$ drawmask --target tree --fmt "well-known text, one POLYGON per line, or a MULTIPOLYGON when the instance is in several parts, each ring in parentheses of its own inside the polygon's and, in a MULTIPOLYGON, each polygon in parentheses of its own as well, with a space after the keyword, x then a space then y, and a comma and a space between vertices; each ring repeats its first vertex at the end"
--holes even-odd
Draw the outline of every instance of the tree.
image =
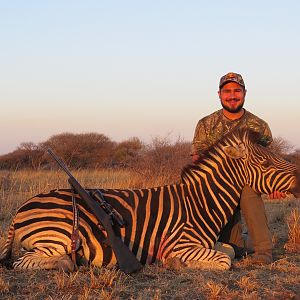
POLYGON ((25 166, 33 169, 37 169, 40 168, 41 164, 45 161, 45 157, 43 149, 38 145, 32 142, 24 142, 23 144, 22 142, 18 148, 21 154, 22 152, 23 159, 26 163, 25 166))
POLYGON ((49 140, 43 143, 41 147, 46 148, 50 147, 54 149, 57 154, 69 165, 76 168, 80 168, 103 167, 109 163, 111 159, 112 151, 114 144, 109 138, 102 134, 94 133, 75 134, 71 133, 64 133, 52 136, 49 140))
POLYGON ((133 137, 129 139, 121 142, 115 146, 112 161, 113 159, 113 165, 131 166, 135 163, 136 163, 139 157, 140 151, 143 149, 144 145, 140 139, 136 137, 133 137))
POLYGON ((142 154, 142 158, 138 162, 136 166, 139 170, 143 170, 144 176, 156 176, 159 178, 163 178, 163 181, 166 182, 172 183, 179 180, 182 168, 190 161, 189 152, 190 154, 190 143, 183 141, 180 137, 173 143, 169 137, 161 138, 163 137, 156 137, 152 139, 152 143, 146 146, 142 154))
POLYGON ((273 141, 269 147, 272 151, 280 155, 285 155, 291 153, 291 152, 294 148, 294 146, 289 142, 283 138, 281 137, 275 137, 273 140, 273 141))

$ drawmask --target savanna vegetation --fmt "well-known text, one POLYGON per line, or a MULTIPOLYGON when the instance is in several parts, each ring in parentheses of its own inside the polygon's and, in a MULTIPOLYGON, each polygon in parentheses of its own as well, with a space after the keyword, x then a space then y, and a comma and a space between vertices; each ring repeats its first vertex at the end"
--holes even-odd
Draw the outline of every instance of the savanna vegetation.
POLYGON ((80 134, 64 133, 50 137, 47 141, 37 144, 30 142, 23 143, 14 151, 5 155, 0 156, 0 170, 32 169, 35 170, 57 168, 52 159, 45 150, 50 147, 73 169, 125 168, 129 168, 141 171, 150 168, 156 172, 165 171, 173 172, 179 174, 182 166, 186 164, 189 160, 190 143, 186 142, 179 138, 174 142, 171 142, 169 137, 162 138, 158 137, 152 139, 150 143, 146 144, 136 137, 120 142, 113 141, 103 134, 94 133, 80 134))
MULTIPOLYGON (((150 143, 146 144, 136 137, 131 138, 120 142, 113 141, 108 137, 103 134, 95 133, 76 134, 70 133, 63 133, 50 137, 47 141, 39 143, 27 142, 21 143, 17 149, 10 153, 0 156, 0 170, 11 170, 30 169, 34 170, 47 169, 54 169, 56 166, 51 157, 47 154, 46 149, 50 147, 72 168, 79 169, 117 168, 130 169, 141 172, 150 169, 152 174, 167 173, 173 173, 179 175, 181 169, 185 164, 190 162, 190 142, 185 141, 179 137, 172 142, 170 136, 166 137, 154 137, 150 143)), ((284 156, 295 163, 300 165, 300 149, 296 149, 287 141, 280 137, 276 137, 270 147, 274 152, 284 156)))
MULTIPOLYGON (((291 196, 284 200, 274 201, 264 198, 270 228, 273 238, 275 262, 267 266, 255 266, 250 264, 247 258, 239 261, 234 261, 232 269, 226 272, 188 269, 167 269, 158 264, 147 266, 136 274, 126 275, 114 269, 86 267, 80 267, 78 271, 68 274, 56 271, 17 271, 9 269, 4 266, 0 266, 0 299, 7 299, 211 299, 299 299, 300 291, 300 200, 291 196)), ((0 244, 4 243, 8 228, 19 205, 27 199, 37 194, 51 189, 68 187, 67 177, 44 151, 49 146, 53 148, 57 154, 63 158, 72 170, 74 175, 85 188, 99 187, 106 188, 129 188, 152 187, 177 182, 180 178, 180 170, 190 160, 189 155, 190 144, 179 139, 173 143, 166 139, 157 138, 147 145, 141 142, 137 137, 118 143, 112 141, 103 135, 93 134, 74 135, 70 134, 62 134, 52 137, 42 144, 24 143, 16 151, 0 157, 0 244)), ((300 151, 291 149, 282 138, 273 144, 274 150, 300 165, 300 151)))

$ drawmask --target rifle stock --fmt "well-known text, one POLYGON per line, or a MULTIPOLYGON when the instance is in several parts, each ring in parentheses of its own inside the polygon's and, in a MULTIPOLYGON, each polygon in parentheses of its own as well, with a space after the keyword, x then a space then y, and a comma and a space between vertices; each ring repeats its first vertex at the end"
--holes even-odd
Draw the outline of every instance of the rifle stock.
POLYGON ((68 169, 60 159, 55 155, 51 149, 48 149, 48 153, 56 160, 59 165, 69 176, 68 181, 74 189, 87 205, 91 211, 102 225, 106 231, 108 240, 113 250, 117 260, 118 264, 120 270, 127 274, 135 272, 142 268, 142 264, 138 261, 136 257, 122 241, 115 233, 112 225, 110 216, 104 211, 90 195, 78 182, 73 176, 68 169))

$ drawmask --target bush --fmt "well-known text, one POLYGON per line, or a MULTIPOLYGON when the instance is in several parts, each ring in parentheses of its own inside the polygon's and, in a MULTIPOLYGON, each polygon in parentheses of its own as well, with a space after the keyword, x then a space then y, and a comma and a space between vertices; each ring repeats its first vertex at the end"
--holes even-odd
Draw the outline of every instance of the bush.
MULTIPOLYGON (((44 149, 49 147, 53 148, 56 153, 70 166, 77 169, 80 168, 94 168, 103 167, 109 164, 111 160, 112 150, 115 144, 109 138, 102 134, 93 133, 81 134, 64 133, 62 134, 53 136, 47 141, 40 145, 44 149)), ((52 158, 48 157, 48 161, 53 164, 52 158)))
POLYGON ((160 176, 169 180, 174 180, 180 177, 180 172, 183 166, 189 162, 190 143, 185 142, 179 138, 173 143, 167 138, 162 138, 158 137, 154 138, 150 144, 146 145, 138 138, 134 137, 119 143, 113 142, 106 135, 95 133, 78 134, 66 133, 51 136, 47 141, 39 144, 29 143, 22 143, 18 149, 6 155, 0 156, 0 169, 44 169, 57 168, 56 164, 50 156, 46 153, 46 149, 51 147, 58 156, 62 158, 70 168, 81 169, 91 169, 111 167, 125 168, 129 168, 138 172, 146 177, 150 175, 160 176))
POLYGON ((150 144, 145 147, 143 151, 139 160, 134 165, 134 169, 139 170, 145 177, 154 176, 162 178, 162 181, 166 183, 172 183, 178 181, 180 178, 181 171, 184 165, 190 162, 190 143, 184 141, 179 137, 176 142, 172 143, 169 138, 165 138, 155 137, 150 144))

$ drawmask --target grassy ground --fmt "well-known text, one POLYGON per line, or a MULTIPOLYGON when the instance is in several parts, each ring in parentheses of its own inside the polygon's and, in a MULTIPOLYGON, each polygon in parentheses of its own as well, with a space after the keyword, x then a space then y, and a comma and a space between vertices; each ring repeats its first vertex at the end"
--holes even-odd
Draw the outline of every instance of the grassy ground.
MULTIPOLYGON (((13 271, 0 266, 0 299, 192 299, 300 299, 300 256, 299 223, 300 199, 290 199, 282 201, 265 201, 268 220, 273 237, 275 262, 267 266, 252 266, 247 259, 239 261, 234 261, 232 269, 226 272, 183 269, 179 270, 169 270, 157 265, 146 266, 139 273, 131 275, 125 275, 116 270, 82 267, 77 271, 70 274, 54 271, 13 271)), ((0 172, 0 200, 1 244, 6 236, 6 231, 18 205, 28 198, 40 192, 60 187, 66 187, 66 177, 60 172, 50 172, 42 171, 37 172, 21 171, 17 172, 0 172)), ((163 177, 152 179, 147 176, 147 180, 139 174, 122 171, 107 171, 88 172, 82 171, 74 174, 84 186, 89 187, 121 188, 126 187, 147 187, 160 185, 166 183, 163 177)))

